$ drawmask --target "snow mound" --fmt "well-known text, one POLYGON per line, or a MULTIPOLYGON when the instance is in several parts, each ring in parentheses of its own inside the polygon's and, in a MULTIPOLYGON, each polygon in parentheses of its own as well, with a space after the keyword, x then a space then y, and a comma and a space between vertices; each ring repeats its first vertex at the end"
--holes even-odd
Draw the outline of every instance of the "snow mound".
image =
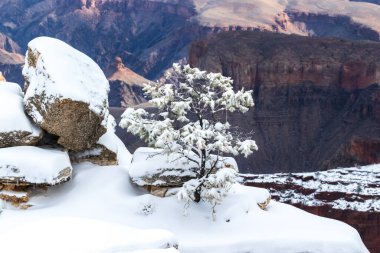
POLYGON ((43 184, 50 185, 54 185, 69 180, 72 173, 72 169, 68 155, 66 152, 50 149, 44 149, 36 147, 20 146, 21 147, 0 148, 0 181, 11 183, 43 184))
POLYGON ((31 122, 27 117, 24 111, 23 94, 21 89, 19 85, 15 83, 1 82, 0 85, 0 108, 2 108, 0 111, 0 147, 8 146, 13 144, 26 145, 30 143, 38 141, 42 133, 40 129, 31 122), (4 136, 7 135, 8 137, 4 136), (5 139, 8 138, 9 140, 5 139))
POLYGON ((97 143, 103 146, 109 150, 115 153, 119 152, 118 151, 118 146, 116 140, 116 138, 118 138, 115 133, 116 123, 115 118, 111 115, 108 116, 107 125, 107 132, 103 135, 102 135, 97 143))
MULTIPOLYGON (((38 96, 43 97, 48 100, 57 99, 69 99, 82 102, 89 104, 89 109, 99 116, 104 117, 103 125, 106 126, 108 113, 108 99, 109 85, 108 81, 100 68, 91 58, 60 40, 47 37, 38 37, 29 42, 25 65, 23 69, 23 75, 28 78, 26 80, 28 85, 25 97, 26 102, 32 97, 38 96)), ((37 122, 41 122, 44 117, 35 109, 33 117, 37 122)), ((49 101, 52 103, 56 101, 49 101)))
POLYGON ((179 251, 174 248, 170 248, 166 249, 155 249, 141 250, 130 252, 128 253, 179 253, 179 251))
POLYGON ((174 237, 170 232, 163 230, 145 230, 137 229, 113 223, 96 220, 82 218, 64 217, 43 219, 18 226, 5 233, 1 233, 0 242, 2 249, 7 249, 6 252, 39 252, 43 253, 52 252, 62 253, 75 252, 89 252, 93 253, 108 252, 142 252, 173 253, 177 251, 173 250, 158 250, 176 246, 177 242, 174 237), (22 237, 22 243, 19 242, 22 237))

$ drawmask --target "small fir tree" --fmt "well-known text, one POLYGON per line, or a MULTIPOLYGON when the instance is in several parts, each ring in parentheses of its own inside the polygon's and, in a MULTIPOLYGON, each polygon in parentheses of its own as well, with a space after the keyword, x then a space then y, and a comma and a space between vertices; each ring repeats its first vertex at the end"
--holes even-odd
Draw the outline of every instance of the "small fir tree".
POLYGON ((231 78, 225 77, 219 73, 207 73, 196 68, 192 68, 188 65, 182 66, 174 64, 171 72, 167 72, 163 82, 145 84, 144 90, 150 101, 160 111, 156 114, 150 114, 143 109, 128 108, 123 114, 120 126, 133 134, 137 135, 151 146, 162 149, 165 154, 177 153, 184 157, 198 169, 197 178, 186 182, 178 194, 180 199, 198 202, 202 199, 212 204, 214 207, 221 202, 231 186, 235 182, 236 172, 232 169, 220 167, 223 153, 237 155, 242 154, 246 157, 258 148, 255 141, 237 131, 233 131, 227 117, 228 113, 238 111, 245 114, 254 104, 251 91, 242 90, 234 92, 231 78))

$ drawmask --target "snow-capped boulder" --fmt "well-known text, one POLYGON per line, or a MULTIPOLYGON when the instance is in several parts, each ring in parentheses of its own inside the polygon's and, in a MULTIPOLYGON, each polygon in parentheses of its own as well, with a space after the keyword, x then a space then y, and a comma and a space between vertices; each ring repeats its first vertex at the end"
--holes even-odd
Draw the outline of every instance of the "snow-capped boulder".
POLYGON ((35 145, 42 137, 42 130, 35 126, 27 116, 24 111, 23 94, 19 85, 15 83, 4 82, 0 82, 0 148, 25 145, 35 145))
POLYGON ((13 184, 19 186, 37 185, 50 186, 54 185, 70 180, 72 173, 72 167, 67 152, 50 149, 45 149, 37 147, 21 146, 20 147, 0 148, 0 185, 11 185, 13 184))
POLYGON ((47 37, 40 37, 29 42, 25 60, 25 65, 23 69, 23 75, 25 79, 25 107, 27 112, 38 125, 49 133, 59 137, 58 143, 70 150, 77 151, 81 151, 93 147, 102 135, 106 133, 108 110, 108 100, 109 84, 101 69, 94 61, 84 54, 59 40, 47 37))
POLYGON ((100 138, 93 148, 86 150, 78 152, 70 152, 70 158, 73 163, 89 162, 103 166, 114 165, 118 165, 117 154, 118 150, 117 139, 118 138, 115 133, 115 129, 116 123, 114 117, 110 114, 108 118, 107 128, 107 132, 102 136, 100 138))
MULTIPOLYGON (((171 194, 170 188, 180 187, 186 182, 197 177, 198 166, 187 159, 176 153, 169 155, 163 154, 161 149, 143 147, 137 149, 133 155, 132 162, 129 171, 130 178, 137 185, 145 187, 154 195, 163 197, 171 194)), ((217 168, 222 168, 226 167, 238 171, 238 168, 235 159, 231 157, 223 157, 216 165, 217 168)), ((207 163, 205 168, 210 168, 211 164, 207 163)))

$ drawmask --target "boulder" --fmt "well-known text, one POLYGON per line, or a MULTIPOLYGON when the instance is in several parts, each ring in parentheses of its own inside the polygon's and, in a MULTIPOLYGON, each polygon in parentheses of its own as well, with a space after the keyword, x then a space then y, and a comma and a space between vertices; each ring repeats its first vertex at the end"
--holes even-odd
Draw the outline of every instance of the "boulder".
POLYGON ((40 37, 29 42, 23 71, 23 75, 25 79, 25 107, 27 112, 32 118, 34 122, 49 133, 58 136, 58 143, 69 150, 80 151, 93 147, 102 135, 106 133, 108 113, 108 100, 109 84, 105 76, 99 66, 89 57, 61 41, 56 39, 45 37, 40 37))
POLYGON ((115 129, 116 123, 114 117, 109 114, 107 128, 107 132, 102 136, 100 138, 93 148, 86 150, 78 152, 71 152, 69 153, 71 161, 74 163, 89 162, 103 166, 116 165, 118 164, 117 155, 118 148, 116 138, 118 138, 115 133, 115 129))
POLYGON ((0 185, 7 185, 8 187, 15 186, 12 190, 18 190, 22 187, 33 186, 51 186, 59 184, 69 180, 72 174, 72 167, 67 152, 50 149, 45 149, 37 147, 21 146, 20 147, 0 148, 0 185), (19 158, 21 153, 22 159, 19 158))
MULTIPOLYGON (((169 154, 171 155, 162 154, 162 150, 158 149, 142 147, 136 150, 133 156, 131 166, 129 170, 129 174, 132 181, 136 184, 145 188, 154 195, 162 197, 171 195, 173 191, 170 190, 181 186, 186 182, 197 177, 198 167, 194 163, 190 162, 179 154, 169 154)), ((238 171, 238 167, 234 158, 228 157, 223 157, 217 165, 217 168, 223 168, 227 167, 238 171)), ((207 163, 206 167, 210 168, 211 164, 207 163)), ((216 155, 211 158, 216 160, 216 155)))
POLYGON ((20 146, 0 149, 0 200, 10 203, 14 206, 21 209, 26 209, 32 206, 29 202, 31 196, 37 195, 38 193, 45 192, 48 187, 62 183, 69 180, 72 175, 72 167, 67 152, 51 149, 43 149, 38 147, 20 146), (20 160, 20 153, 22 157, 20 160))
POLYGON ((0 82, 0 148, 25 145, 35 145, 42 137, 42 133, 41 129, 34 125, 24 112, 23 94, 19 85, 14 83, 4 82, 0 82))

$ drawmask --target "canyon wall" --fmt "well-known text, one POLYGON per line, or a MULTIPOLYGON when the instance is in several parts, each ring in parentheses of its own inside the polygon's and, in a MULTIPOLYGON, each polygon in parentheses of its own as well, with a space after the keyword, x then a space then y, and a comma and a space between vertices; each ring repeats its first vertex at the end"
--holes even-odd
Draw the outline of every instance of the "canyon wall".
POLYGON ((221 33, 195 43, 191 47, 189 57, 191 65, 209 71, 220 72, 234 80, 235 88, 253 89, 256 106, 246 115, 235 114, 230 116, 233 125, 238 125, 245 131, 253 131, 260 150, 247 159, 239 158, 241 171, 259 173, 310 171, 321 170, 357 164, 368 164, 380 161, 380 85, 380 43, 364 41, 346 41, 341 39, 315 38, 277 34, 266 32, 247 32, 242 31, 221 33))

